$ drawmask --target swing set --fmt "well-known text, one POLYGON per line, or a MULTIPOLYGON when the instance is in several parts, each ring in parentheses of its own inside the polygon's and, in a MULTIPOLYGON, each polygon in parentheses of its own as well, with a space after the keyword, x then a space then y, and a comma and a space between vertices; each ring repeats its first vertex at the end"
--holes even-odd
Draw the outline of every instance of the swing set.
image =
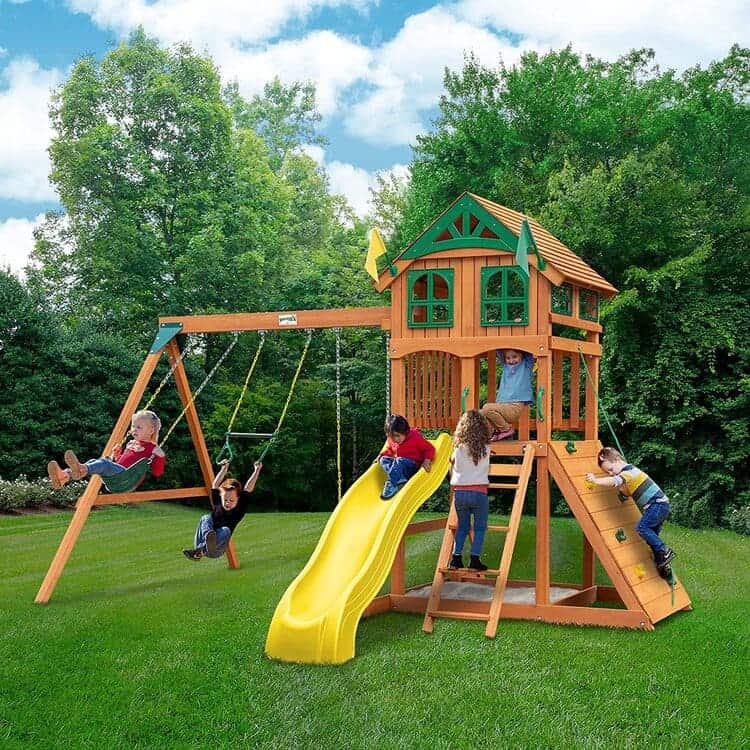
MULTIPOLYGON (((48 603, 92 508, 101 505, 209 497, 214 478, 214 473, 195 404, 196 400, 234 348, 241 332, 257 331, 261 338, 228 424, 224 443, 215 460, 219 463, 226 458, 231 462, 235 455, 233 441, 258 439, 267 441, 257 460, 262 460, 277 441, 291 403, 298 380, 306 359, 315 329, 334 329, 336 337, 336 398, 338 497, 341 498, 340 330, 345 327, 389 327, 389 307, 193 316, 160 319, 159 330, 101 455, 110 455, 114 447, 125 442, 130 423, 163 352, 169 357, 170 368, 143 408, 148 409, 169 381, 173 379, 182 403, 182 409, 159 443, 163 447, 182 420, 186 420, 203 481, 201 486, 160 490, 134 491, 150 470, 149 459, 142 459, 118 474, 104 478, 93 474, 76 504, 75 512, 35 598, 36 604, 48 603), (246 395, 269 330, 305 329, 307 336, 276 427, 271 433, 234 431, 233 427, 246 395), (175 338, 179 335, 233 333, 232 341, 197 388, 192 391, 183 362, 187 349, 181 351, 175 338), (102 486, 111 494, 101 494, 102 486)), ((229 568, 239 569, 239 560, 231 539, 226 552, 229 568)))

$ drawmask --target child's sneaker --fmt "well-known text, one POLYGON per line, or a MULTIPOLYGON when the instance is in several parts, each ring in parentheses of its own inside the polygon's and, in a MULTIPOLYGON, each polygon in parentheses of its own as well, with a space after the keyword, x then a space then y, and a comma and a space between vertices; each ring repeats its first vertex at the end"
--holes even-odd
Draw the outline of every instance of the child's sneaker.
POLYGON ((462 569, 464 566, 462 556, 457 554, 453 554, 449 564, 450 569, 462 569))
POLYGON ((213 529, 206 534, 205 539, 206 549, 208 556, 212 557, 216 556, 217 552, 217 542, 216 533, 213 529))
POLYGON ((79 461, 75 453, 71 450, 66 450, 64 456, 65 462, 71 472, 71 475, 74 480, 79 480, 85 477, 88 473, 87 467, 79 461))
POLYGON ((472 555, 470 561, 469 565, 469 569, 480 571, 484 571, 488 569, 486 565, 481 562, 479 556, 472 555))
POLYGON ((514 434, 515 430, 512 428, 506 428, 506 429, 494 431, 490 439, 490 442, 497 442, 510 437, 514 434))
POLYGON ((203 553, 197 550, 193 549, 184 549, 182 551, 186 558, 194 561, 198 561, 203 557, 203 553))
POLYGON ((661 564, 663 566, 668 566, 671 561, 676 557, 676 553, 672 549, 667 547, 664 551, 663 549, 661 564))
POLYGON ((70 477, 66 471, 62 470, 57 461, 52 460, 48 463, 47 470, 53 489, 60 489, 69 481, 70 477))
POLYGON ((384 485, 381 495, 381 499, 386 500, 392 498, 398 491, 398 486, 387 480, 384 485))

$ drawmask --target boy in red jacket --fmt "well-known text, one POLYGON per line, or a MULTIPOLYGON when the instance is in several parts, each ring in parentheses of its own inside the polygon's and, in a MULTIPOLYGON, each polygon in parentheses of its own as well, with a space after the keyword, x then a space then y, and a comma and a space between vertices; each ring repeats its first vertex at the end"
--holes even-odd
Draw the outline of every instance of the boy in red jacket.
POLYGON ((377 460, 386 473, 387 478, 381 494, 382 499, 387 500, 394 496, 403 485, 422 467, 429 473, 431 467, 431 463, 435 455, 435 447, 425 439, 416 428, 410 428, 407 420, 402 415, 391 415, 385 421, 384 430, 387 440, 386 448, 379 454, 377 460))

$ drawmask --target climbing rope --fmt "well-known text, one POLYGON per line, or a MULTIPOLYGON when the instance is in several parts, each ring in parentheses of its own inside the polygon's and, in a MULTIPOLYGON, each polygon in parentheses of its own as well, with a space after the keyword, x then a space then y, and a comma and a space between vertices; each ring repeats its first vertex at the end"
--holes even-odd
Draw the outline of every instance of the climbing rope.
POLYGON ((584 355, 580 347, 577 348, 585 371, 595 395, 600 409, 605 419, 607 425, 611 433, 618 450, 624 458, 625 454, 623 450, 612 426, 606 411, 603 405, 592 376, 586 363, 584 355))
POLYGON ((340 355, 341 333, 342 328, 335 328, 336 354, 336 433, 337 453, 337 477, 338 503, 342 498, 342 463, 341 440, 341 359, 340 355))
POLYGON ((261 453, 257 462, 262 462, 266 454, 272 445, 276 440, 287 413, 295 388, 298 379, 308 351, 312 337, 313 329, 307 329, 307 337, 303 351, 290 387, 287 398, 276 428, 263 451, 261 453))

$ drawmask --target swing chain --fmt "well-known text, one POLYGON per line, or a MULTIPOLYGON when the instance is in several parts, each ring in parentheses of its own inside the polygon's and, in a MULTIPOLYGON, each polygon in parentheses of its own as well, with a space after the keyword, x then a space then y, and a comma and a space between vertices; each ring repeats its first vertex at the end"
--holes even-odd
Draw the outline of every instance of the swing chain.
POLYGON ((239 338, 239 331, 233 331, 233 339, 227 348, 195 392, 191 396, 187 403, 183 408, 181 412, 170 427, 167 433, 161 442, 162 447, 165 444, 177 425, 193 404, 203 390, 213 377, 216 372, 232 350, 236 344, 239 338))
POLYGON ((337 477, 338 503, 342 498, 342 466, 341 443, 341 356, 340 352, 341 346, 341 327, 334 328, 336 343, 336 429, 337 433, 336 437, 337 445, 337 477))
POLYGON ((391 362, 389 354, 390 350, 390 332, 386 331, 385 337, 386 367, 385 399, 386 405, 385 413, 386 420, 390 415, 390 405, 391 383, 391 362))
POLYGON ((151 396, 146 404, 143 408, 144 410, 148 410, 166 384, 171 378, 177 368, 183 361, 188 352, 188 347, 185 346, 173 363, 170 368, 161 381, 154 392, 151 396))

